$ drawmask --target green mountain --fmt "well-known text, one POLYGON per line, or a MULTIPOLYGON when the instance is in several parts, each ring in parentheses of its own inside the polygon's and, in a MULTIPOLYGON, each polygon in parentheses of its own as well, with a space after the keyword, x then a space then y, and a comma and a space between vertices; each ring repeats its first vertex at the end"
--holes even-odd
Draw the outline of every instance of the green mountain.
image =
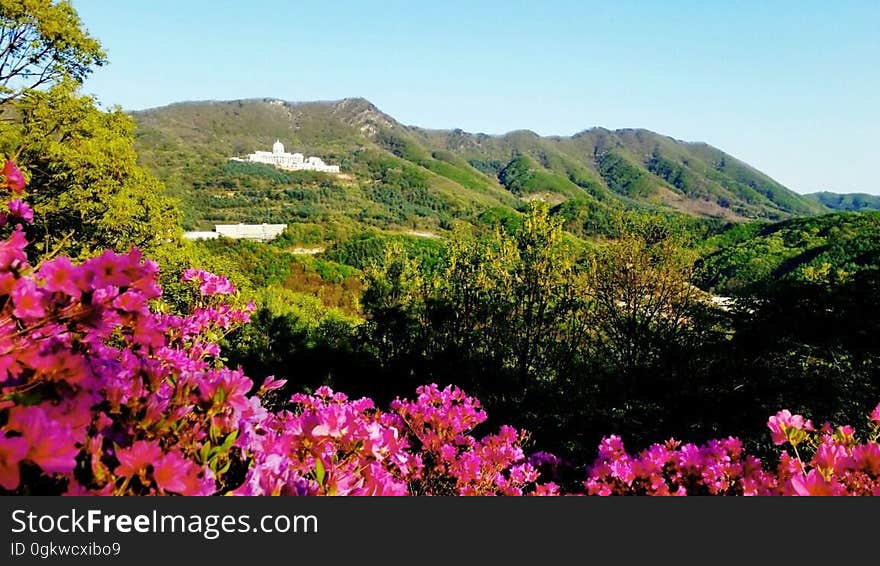
POLYGON ((594 128, 569 137, 543 137, 525 130, 498 136, 467 133, 460 130, 438 131, 403 125, 362 98, 328 102, 293 103, 270 99, 217 102, 188 102, 132 113, 138 124, 136 147, 142 163, 154 171, 182 202, 186 228, 205 228, 216 222, 284 222, 295 224, 302 239, 320 241, 352 233, 367 226, 396 231, 444 231, 456 220, 479 222, 482 217, 511 214, 530 200, 549 201, 570 220, 589 223, 618 209, 641 208, 738 221, 749 219, 776 220, 828 211, 822 205, 801 197, 750 166, 706 144, 683 142, 645 130, 609 130, 594 128), (291 150, 339 164, 344 174, 338 176, 307 172, 282 172, 266 166, 228 161, 228 157, 268 148, 278 138, 291 150))
POLYGON ((845 194, 830 192, 817 192, 804 195, 806 198, 817 202, 830 209, 838 211, 855 211, 880 210, 880 195, 874 195, 863 193, 849 193, 845 194))

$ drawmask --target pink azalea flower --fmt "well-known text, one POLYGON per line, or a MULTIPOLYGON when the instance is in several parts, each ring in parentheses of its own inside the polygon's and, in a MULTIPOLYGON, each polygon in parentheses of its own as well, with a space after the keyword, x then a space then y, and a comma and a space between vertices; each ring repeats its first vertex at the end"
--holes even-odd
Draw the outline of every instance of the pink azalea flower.
POLYGON ((253 386, 253 382, 240 371, 235 371, 224 368, 216 374, 211 374, 205 377, 200 385, 202 396, 205 400, 212 400, 222 402, 240 411, 246 410, 249 406, 247 394, 253 386))
POLYGON ((165 491, 188 495, 194 495, 193 491, 198 492, 198 478, 199 466, 183 457, 177 450, 164 455, 154 463, 153 477, 158 487, 165 491))
POLYGON ((14 307, 13 314, 18 318, 22 320, 38 319, 46 316, 45 297, 43 291, 38 288, 36 283, 32 279, 26 278, 21 278, 16 283, 12 292, 12 296, 14 307))
POLYGON ((10 201, 7 205, 10 216, 19 218, 28 223, 33 222, 34 216, 33 209, 27 204, 19 199, 10 201))
POLYGON ((48 291, 53 292, 59 292, 75 298, 79 298, 83 290, 78 282, 79 276, 78 269, 74 267, 69 258, 61 256, 44 263, 40 268, 38 274, 44 281, 44 288, 48 291))
POLYGON ((116 456, 120 463, 115 470, 116 475, 126 477, 132 477, 144 471, 148 465, 155 464, 162 455, 162 448, 154 441, 147 441, 141 440, 135 442, 129 447, 116 450, 116 456))
POLYGON ((273 376, 267 376, 264 380, 261 388, 266 391, 270 391, 279 389, 283 387, 287 383, 287 379, 277 379, 273 376))
POLYGON ((874 442, 871 442, 853 447, 852 454, 852 460, 854 468, 864 471, 876 477, 880 477, 880 444, 874 442))
POLYGON ((132 282, 131 277, 126 273, 127 263, 127 258, 123 255, 117 254, 111 250, 107 250, 99 256, 89 260, 83 265, 92 273, 92 285, 94 289, 127 286, 132 282))
POLYGON ((0 487, 9 490, 15 490, 18 486, 20 482, 20 475, 19 464, 25 457, 28 451, 27 443, 23 437, 7 437, 0 432, 0 487))
POLYGON ((797 474, 793 476, 790 481, 792 487, 797 496, 827 496, 842 495, 844 490, 840 484, 835 481, 828 482, 815 468, 806 474, 797 474))
POLYGON ((870 418, 869 416, 870 421, 875 423, 880 424, 880 404, 878 404, 873 410, 870 414, 870 418))
POLYGON ((4 184, 15 193, 18 194, 24 190, 26 183, 23 175, 12 160, 6 160, 2 173, 4 177, 4 184))
POLYGON ((165 333, 150 321, 145 321, 139 324, 134 327, 133 337, 136 343, 142 345, 151 347, 157 349, 165 345, 167 340, 165 333))
POLYGON ((112 302, 112 306, 118 310, 131 313, 139 312, 146 314, 149 310, 145 297, 138 291, 134 290, 129 290, 115 298, 112 302))
POLYGON ((0 271, 6 271, 27 265, 27 257, 24 251, 28 243, 20 226, 8 238, 0 243, 0 271))
POLYGON ((768 420, 768 426, 771 431, 771 437, 774 444, 779 445, 784 444, 788 439, 786 430, 791 428, 806 431, 812 431, 813 427, 812 422, 799 415, 793 415, 787 410, 783 410, 778 412, 775 416, 771 416, 768 420))
POLYGON ((834 435, 835 438, 840 440, 847 444, 851 444, 855 442, 855 428, 849 425, 843 425, 838 427, 834 435))
POLYGON ((820 470, 827 471, 841 472, 847 463, 848 457, 848 453, 846 447, 835 442, 823 442, 819 446, 813 459, 813 465, 820 470))
POLYGON ((229 295, 236 293, 235 287, 230 283, 226 277, 216 275, 207 271, 190 268, 182 273, 181 280, 185 282, 198 282, 200 293, 204 296, 229 295))
POLYGON ((72 472, 76 464, 75 458, 80 451, 74 429, 69 425, 49 416, 46 409, 40 405, 16 407, 10 410, 8 427, 19 432, 27 443, 28 449, 25 459, 32 461, 41 467, 43 471, 50 474, 57 473, 68 474, 72 472))
POLYGON ((535 491, 531 495, 538 496, 559 496, 561 491, 559 486, 551 481, 547 483, 539 484, 535 487, 535 491))

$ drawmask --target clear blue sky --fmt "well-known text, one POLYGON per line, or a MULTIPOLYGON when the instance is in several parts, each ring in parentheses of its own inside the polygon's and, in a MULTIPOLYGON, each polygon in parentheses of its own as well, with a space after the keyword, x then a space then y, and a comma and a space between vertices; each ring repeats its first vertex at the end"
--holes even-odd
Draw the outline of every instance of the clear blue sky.
POLYGON ((275 97, 290 100, 321 100, 363 96, 405 124, 491 133, 527 128, 539 133, 567 135, 593 126, 646 128, 683 140, 708 142, 752 164, 797 191, 880 192, 880 181, 875 175, 880 152, 880 0, 722 1, 705 0, 627 1, 497 0, 398 1, 166 0, 72 0, 89 31, 103 43, 111 63, 93 74, 84 87, 104 104, 137 110, 183 100, 275 97))

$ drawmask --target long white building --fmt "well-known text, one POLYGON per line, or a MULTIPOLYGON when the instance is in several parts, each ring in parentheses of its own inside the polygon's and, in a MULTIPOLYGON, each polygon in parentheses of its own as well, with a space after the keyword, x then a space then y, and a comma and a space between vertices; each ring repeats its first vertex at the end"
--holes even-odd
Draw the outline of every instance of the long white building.
MULTIPOLYGON (((272 147, 272 151, 256 151, 248 155, 244 161, 267 164, 272 165, 280 169, 291 170, 307 170, 331 173, 340 173, 339 166, 326 164, 321 158, 313 156, 306 158, 300 153, 287 153, 283 145, 280 140, 276 140, 272 147)), ((236 158, 231 158, 234 160, 240 160, 236 158)))
POLYGON ((288 225, 286 224, 243 224, 217 224, 214 231, 198 231, 184 232, 184 239, 195 240, 216 239, 222 236, 223 237, 235 239, 245 239, 265 242, 272 240, 280 235, 288 225))

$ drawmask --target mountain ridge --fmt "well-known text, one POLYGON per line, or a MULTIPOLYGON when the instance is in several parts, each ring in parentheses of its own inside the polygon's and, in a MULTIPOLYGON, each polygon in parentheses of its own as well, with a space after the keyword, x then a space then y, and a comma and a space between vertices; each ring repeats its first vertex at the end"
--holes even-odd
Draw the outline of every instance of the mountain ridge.
POLYGON ((817 191, 819 192, 809 193, 802 196, 808 199, 813 200, 832 210, 839 211, 857 211, 880 210, 880 195, 874 195, 867 193, 839 193, 831 191, 817 191))
MULTIPOLYGON (((798 195, 759 170, 705 142, 687 142, 644 129, 591 127, 567 136, 543 136, 523 128, 500 134, 472 133, 459 128, 431 129, 401 123, 364 97, 351 97, 338 100, 289 102, 278 98, 265 97, 235 100, 185 101, 130 113, 137 123, 137 148, 143 163, 152 169, 180 196, 202 198, 193 191, 216 191, 221 188, 211 182, 227 158, 267 147, 278 138, 291 147, 341 163, 354 177, 364 199, 375 204, 374 193, 393 169, 417 178, 419 198, 447 211, 450 218, 472 217, 489 207, 515 208, 535 199, 592 211, 642 207, 733 221, 758 219, 772 221, 829 211, 822 205, 798 195)), ((381 198, 386 201, 415 198, 386 190, 381 198)), ((265 221, 282 219, 285 215, 272 213, 265 221)), ((210 214, 204 214, 192 222, 206 220, 210 214)))

